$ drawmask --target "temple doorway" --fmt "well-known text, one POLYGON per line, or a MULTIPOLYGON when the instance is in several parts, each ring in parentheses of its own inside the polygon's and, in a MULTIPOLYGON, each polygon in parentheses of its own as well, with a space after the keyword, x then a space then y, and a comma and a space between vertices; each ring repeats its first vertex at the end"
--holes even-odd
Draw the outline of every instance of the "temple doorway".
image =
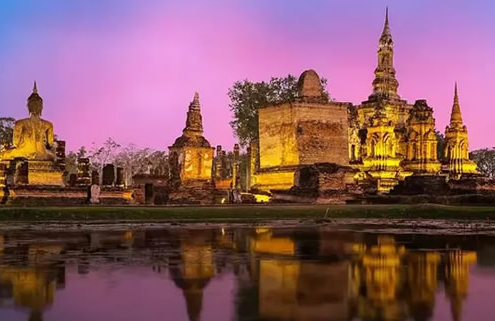
POLYGON ((153 204, 153 199, 154 191, 153 184, 149 183, 145 184, 145 204, 153 204))

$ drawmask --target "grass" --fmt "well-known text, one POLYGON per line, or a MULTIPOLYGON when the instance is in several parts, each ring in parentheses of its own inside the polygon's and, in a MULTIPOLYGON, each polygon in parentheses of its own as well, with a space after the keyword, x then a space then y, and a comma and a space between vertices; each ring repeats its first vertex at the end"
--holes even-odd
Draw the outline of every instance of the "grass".
POLYGON ((139 220, 143 221, 172 220, 205 222, 214 221, 230 221, 253 222, 259 220, 299 219, 344 218, 388 218, 459 219, 490 220, 495 219, 495 207, 453 206, 426 204, 419 205, 331 205, 284 205, 228 206, 136 207, 95 207, 91 206, 83 207, 0 207, 0 221, 90 221, 95 220, 102 221, 118 221, 139 220))

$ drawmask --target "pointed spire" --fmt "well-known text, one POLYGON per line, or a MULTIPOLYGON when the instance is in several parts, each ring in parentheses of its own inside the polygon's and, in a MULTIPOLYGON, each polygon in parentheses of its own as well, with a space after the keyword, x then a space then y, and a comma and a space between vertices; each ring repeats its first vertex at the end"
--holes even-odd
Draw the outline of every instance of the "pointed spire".
POLYGON ((388 14, 389 10, 388 9, 388 5, 386 8, 386 12, 385 25, 384 27, 388 29, 389 29, 389 19, 388 14))
POLYGON ((457 82, 456 80, 455 85, 454 101, 455 104, 459 104, 458 91, 458 87, 457 82))
POLYGON ((36 79, 34 82, 33 89, 33 93, 36 94, 38 93, 37 84, 36 79))
POLYGON ((190 104, 189 108, 190 110, 194 110, 199 111, 200 109, 199 95, 198 92, 195 92, 193 100, 190 104))
POLYGON ((463 123, 462 118, 459 101, 458 90, 457 82, 455 82, 455 86, 454 101, 451 114, 450 124, 451 126, 460 125, 462 126, 463 123))
POLYGON ((388 5, 386 9, 386 14, 385 21, 382 33, 380 40, 380 42, 383 42, 392 41, 392 37, 390 28, 389 24, 388 5))
POLYGON ((193 101, 190 103, 189 108, 187 114, 186 126, 182 132, 197 135, 202 135, 203 131, 201 111, 200 109, 199 94, 196 92, 194 95, 193 101))

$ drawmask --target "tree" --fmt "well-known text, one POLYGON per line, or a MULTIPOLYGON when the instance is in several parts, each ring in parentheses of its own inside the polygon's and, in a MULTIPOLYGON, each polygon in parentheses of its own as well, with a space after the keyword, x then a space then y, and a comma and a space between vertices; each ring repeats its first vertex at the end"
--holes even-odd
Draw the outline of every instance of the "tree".
POLYGON ((13 138, 13 129, 15 121, 15 119, 11 117, 1 117, 0 120, 0 148, 2 149, 12 144, 13 138))
POLYGON ((69 151, 66 156, 65 162, 66 172, 69 174, 77 173, 77 163, 80 158, 84 158, 86 156, 87 152, 85 146, 81 146, 76 152, 73 151, 69 151))
POLYGON ((491 179, 495 179, 495 147, 491 147, 493 148, 488 148, 476 150, 471 153, 471 158, 477 163, 477 167, 480 172, 486 176, 491 179))
MULTIPOLYGON (((290 74, 283 78, 271 78, 269 82, 251 82, 247 80, 235 82, 233 86, 229 89, 228 94, 230 101, 229 107, 233 114, 233 119, 230 123, 235 135, 239 140, 240 146, 245 146, 258 138, 258 109, 265 106, 294 101, 298 94, 297 78, 290 74)), ((323 88, 326 88, 327 80, 322 77, 321 82, 323 88)), ((324 89, 323 96, 329 99, 329 93, 324 89)))
POLYGON ((110 136, 104 143, 103 146, 96 146, 93 142, 93 146, 89 154, 89 158, 92 166, 99 172, 100 184, 102 180, 102 174, 104 165, 109 163, 113 163, 114 159, 115 159, 116 153, 120 147, 120 145, 114 141, 110 136))
POLYGON ((124 169, 125 185, 131 185, 133 176, 137 174, 143 173, 155 175, 161 175, 165 176, 168 175, 168 159, 165 151, 158 151, 148 148, 139 149, 135 145, 131 144, 120 150, 115 157, 115 164, 124 169))
POLYGON ((166 152, 164 151, 153 151, 148 157, 148 161, 151 166, 152 173, 156 175, 167 176, 168 176, 169 170, 168 156, 166 152))

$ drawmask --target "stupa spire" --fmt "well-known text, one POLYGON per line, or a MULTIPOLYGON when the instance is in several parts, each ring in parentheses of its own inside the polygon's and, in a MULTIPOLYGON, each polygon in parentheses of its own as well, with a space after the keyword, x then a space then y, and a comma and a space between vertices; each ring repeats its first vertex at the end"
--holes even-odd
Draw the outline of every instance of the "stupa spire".
POLYGON ((34 94, 38 94, 37 83, 35 79, 33 87, 33 92, 34 94))
POLYGON ((451 114, 450 123, 451 126, 462 126, 463 124, 462 116, 460 108, 458 92, 458 86, 456 81, 455 85, 454 96, 454 101, 451 114))
POLYGON ((193 100, 190 104, 187 114, 186 126, 182 132, 197 135, 202 135, 203 131, 201 111, 200 110, 199 94, 196 92, 194 95, 193 100))
POLYGON ((379 40, 378 57, 378 64, 375 70, 375 78, 373 82, 373 92, 369 99, 387 98, 390 99, 400 99, 399 95, 396 93, 399 85, 395 77, 396 72, 393 64, 394 48, 393 50, 394 45, 390 29, 389 21, 388 8, 387 6, 383 30, 379 40))
POLYGON ((190 103, 189 110, 198 110, 199 112, 200 108, 199 96, 198 92, 195 92, 193 99, 194 100, 190 103))
POLYGON ((386 8, 386 12, 385 21, 380 41, 392 40, 392 37, 389 24, 388 5, 386 8))

